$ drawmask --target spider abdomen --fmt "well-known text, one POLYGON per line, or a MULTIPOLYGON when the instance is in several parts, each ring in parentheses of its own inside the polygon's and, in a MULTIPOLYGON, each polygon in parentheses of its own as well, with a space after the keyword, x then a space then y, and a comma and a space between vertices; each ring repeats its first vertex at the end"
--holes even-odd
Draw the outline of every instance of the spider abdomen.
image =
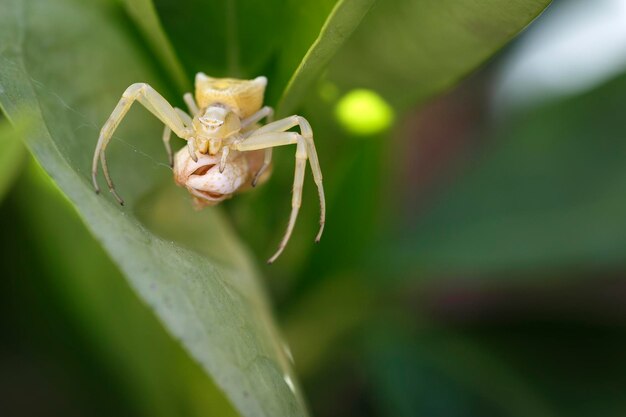
POLYGON ((177 184, 188 189, 200 205, 214 205, 230 197, 250 180, 250 169, 245 155, 238 152, 231 152, 222 172, 219 171, 220 155, 197 154, 198 160, 194 161, 190 156, 186 147, 177 152, 174 163, 174 177, 177 184))

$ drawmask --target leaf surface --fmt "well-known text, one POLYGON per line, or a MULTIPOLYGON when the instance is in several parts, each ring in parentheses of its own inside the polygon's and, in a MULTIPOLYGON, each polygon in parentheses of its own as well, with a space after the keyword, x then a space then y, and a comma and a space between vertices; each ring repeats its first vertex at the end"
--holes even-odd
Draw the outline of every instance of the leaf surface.
POLYGON ((185 415, 201 417, 212 414, 231 417, 239 415, 200 367, 165 330, 157 319, 129 286, 126 280, 83 224, 71 204, 62 194, 41 168, 31 161, 13 193, 22 227, 19 231, 23 236, 24 246, 28 245, 29 258, 41 268, 35 272, 22 278, 30 280, 50 300, 60 305, 66 322, 63 326, 79 328, 77 339, 85 344, 79 348, 86 351, 96 360, 84 366, 98 366, 115 379, 111 382, 127 397, 134 411, 150 417, 185 415), (32 194, 37 195, 45 204, 33 204, 32 194), (70 235, 72 239, 58 239, 64 235, 70 235))
POLYGON ((5 120, 0 119, 0 202, 8 191, 21 167, 24 157, 25 149, 19 137, 19 132, 5 120))
POLYGON ((124 4, 131 18, 136 22, 155 54, 166 67, 170 75, 175 81, 179 89, 184 90, 188 89, 190 85, 183 68, 169 40, 163 30, 152 0, 124 0, 124 4))
POLYGON ((340 85, 342 90, 354 88, 369 88, 380 92, 388 101, 401 110, 413 105, 447 89, 482 63, 514 37, 539 14, 549 4, 549 0, 391 0, 378 2, 371 10, 353 36, 334 60, 329 72, 329 78, 340 85))
POLYGON ((340 0, 335 5, 322 27, 318 36, 308 50, 291 76, 278 105, 279 114, 289 114, 297 107, 306 91, 325 68, 330 60, 357 27, 376 0, 340 0))

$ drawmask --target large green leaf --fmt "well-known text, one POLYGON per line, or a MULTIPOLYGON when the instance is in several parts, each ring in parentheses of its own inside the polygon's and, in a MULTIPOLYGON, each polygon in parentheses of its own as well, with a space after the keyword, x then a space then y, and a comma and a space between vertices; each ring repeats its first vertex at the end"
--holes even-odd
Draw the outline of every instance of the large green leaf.
POLYGON ((330 78, 338 83, 344 89, 359 87, 370 88, 380 92, 388 101, 400 108, 406 108, 448 88, 482 63, 523 29, 549 4, 550 0, 390 0, 377 3, 331 65, 330 78))
POLYGON ((0 202, 12 184, 14 178, 21 167, 25 151, 23 144, 19 137, 19 132, 5 120, 0 119, 0 202))
POLYGON ((153 314, 139 299, 95 239, 87 231, 72 206, 39 167, 32 162, 19 182, 14 194, 22 231, 24 241, 28 243, 29 259, 41 266, 42 273, 22 278, 32 280, 46 296, 61 305, 66 320, 79 329, 88 351, 107 372, 136 409, 146 416, 234 416, 238 415, 205 373, 165 331, 153 314), (33 194, 46 204, 33 204, 33 194), (71 236, 71 239, 60 239, 59 236, 71 236))
POLYGON ((581 266, 592 268, 623 265, 626 243, 626 172, 624 162, 626 158, 625 123, 622 111, 626 88, 626 77, 622 76, 593 92, 541 107, 501 127, 489 140, 495 145, 473 162, 459 178, 457 182, 422 215, 411 230, 403 229, 403 236, 413 236, 388 251, 394 270, 402 275, 416 268, 433 272, 457 272, 481 273, 581 266))
MULTIPOLYGON (((129 280, 130 284, 153 310, 170 333, 177 338, 211 376, 241 414, 247 416, 293 416, 307 413, 291 372, 284 346, 278 337, 256 272, 248 256, 221 219, 218 210, 193 213, 182 193, 171 200, 160 199, 160 182, 171 175, 160 145, 160 126, 147 112, 131 111, 110 147, 109 157, 112 171, 127 202, 126 208, 120 208, 108 195, 96 196, 88 182, 90 161, 99 128, 127 86, 138 80, 149 82, 169 97, 131 32, 125 28, 118 5, 103 1, 84 2, 76 0, 3 0, 0 18, 0 37, 3 47, 0 53, 0 105, 10 119, 14 120, 26 113, 33 119, 33 127, 27 134, 27 145, 41 164, 77 208, 84 221, 129 280), (148 228, 155 215, 157 220, 178 223, 190 230, 204 230, 202 245, 186 241, 175 241, 166 230, 157 230, 165 239, 148 228), (148 211, 153 217, 142 222, 136 215, 137 210, 148 211)), ((174 186, 169 179, 165 192, 174 186)))

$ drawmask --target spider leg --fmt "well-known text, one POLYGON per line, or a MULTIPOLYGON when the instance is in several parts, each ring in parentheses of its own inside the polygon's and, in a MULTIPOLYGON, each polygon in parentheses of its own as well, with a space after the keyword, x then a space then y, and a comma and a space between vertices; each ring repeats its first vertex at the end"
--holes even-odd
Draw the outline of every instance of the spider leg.
POLYGON ((317 187, 320 201, 320 228, 316 237, 316 243, 320 240, 322 235, 325 223, 325 201, 322 180, 322 174, 313 138, 312 128, 306 119, 300 116, 294 115, 267 124, 256 130, 251 133, 244 143, 248 141, 253 137, 271 132, 283 132, 296 126, 300 127, 301 136, 304 140, 308 157, 315 183, 317 187))
POLYGON ((193 139, 189 139, 191 140, 188 140, 187 145, 188 152, 193 161, 196 162, 198 161, 198 157, 196 154, 196 149, 195 142, 193 139))
POLYGON ((171 168, 173 168, 174 161, 173 159, 173 155, 170 143, 171 135, 172 132, 170 128, 166 125, 163 132, 162 138, 168 157, 168 162, 171 168))
POLYGON ((222 152, 220 160, 219 168, 219 172, 223 174, 224 169, 225 169, 228 156, 230 152, 230 148, 229 146, 225 146, 222 148, 222 152))
MULTIPOLYGON (((274 262, 284 249, 292 234, 301 204, 303 184, 306 166, 306 160, 310 158, 307 147, 305 138, 301 135, 295 132, 271 132, 252 136, 244 141, 235 145, 235 149, 241 151, 250 151, 270 148, 280 146, 293 144, 297 144, 295 159, 296 157, 292 199, 292 209, 287 229, 277 251, 268 261, 268 263, 274 262)), ((322 211, 324 209, 323 188, 320 190, 322 211)), ((319 233, 316 239, 319 240, 319 233)))
MULTIPOLYGON (((264 118, 267 118, 268 122, 272 122, 274 113, 273 107, 265 106, 252 115, 242 121, 242 127, 244 130, 252 126, 264 118)), ((255 187, 259 179, 271 164, 272 156, 272 150, 273 149, 269 148, 265 150, 263 165, 259 168, 252 181, 252 186, 255 187)), ((254 134, 255 130, 251 130, 243 134, 244 138, 254 134)))
MULTIPOLYGON (((172 132, 169 126, 165 125, 162 138, 168 157, 168 162, 171 168, 174 165, 173 155, 170 143, 171 135, 172 132)), ((182 110, 178 108, 174 109, 183 121, 186 127, 191 128, 192 126, 192 120, 190 116, 182 110)))
POLYGON ((103 170, 109 189, 121 205, 123 201, 116 192, 112 181, 108 173, 108 168, 104 154, 107 147, 114 132, 134 102, 137 101, 145 107, 158 118, 178 136, 187 140, 190 132, 185 125, 180 116, 172 106, 155 90, 147 84, 143 83, 136 83, 127 88, 122 97, 105 123, 101 131, 95 151, 92 163, 92 181, 96 192, 100 191, 97 181, 97 175, 98 161, 102 164, 103 170))
POLYGON ((255 175, 252 181, 251 185, 255 188, 258 182, 258 181, 270 165, 271 164, 272 156, 272 148, 267 148, 264 152, 264 158, 262 166, 259 169, 255 175))
POLYGON ((274 112, 273 107, 265 106, 250 116, 242 120, 241 125, 242 129, 246 130, 245 129, 253 125, 261 120, 266 117, 270 121, 272 120, 274 112))
MULTIPOLYGON (((100 161, 103 169, 103 173, 110 191, 113 195, 120 205, 125 205, 123 200, 116 191, 108 170, 108 166, 106 161, 106 157, 104 151, 100 155, 100 161)), ((99 190, 96 191, 99 192, 99 190)))
POLYGON ((195 101, 193 97, 192 93, 189 92, 184 94, 183 98, 192 116, 198 115, 199 111, 199 110, 195 101))

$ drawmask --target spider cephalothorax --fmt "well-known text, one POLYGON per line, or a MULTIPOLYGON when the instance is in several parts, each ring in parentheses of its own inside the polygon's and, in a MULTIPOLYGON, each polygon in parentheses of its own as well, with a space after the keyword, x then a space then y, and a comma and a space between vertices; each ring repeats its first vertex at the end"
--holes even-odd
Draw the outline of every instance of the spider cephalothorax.
POLYGON ((296 144, 296 163, 291 214, 287 229, 278 250, 267 262, 273 262, 284 249, 292 233, 300 206, 306 162, 308 158, 319 195, 321 210, 319 231, 315 241, 320 239, 325 224, 325 203, 321 172, 309 123, 301 116, 292 116, 259 126, 259 121, 272 118, 273 110, 268 106, 263 107, 263 97, 267 79, 263 77, 247 80, 213 78, 198 72, 195 81, 195 99, 189 92, 183 96, 191 115, 178 108, 174 108, 148 84, 142 83, 133 84, 124 92, 118 104, 102 128, 93 158, 92 179, 95 188, 98 192, 97 171, 100 162, 109 188, 119 203, 124 203, 116 192, 108 171, 105 155, 105 150, 115 130, 134 102, 138 101, 165 124, 163 139, 177 184, 186 188, 194 197, 197 206, 215 205, 236 193, 262 182, 267 176, 267 168, 271 165, 272 147, 296 144), (187 146, 173 155, 170 146, 170 137, 172 132, 187 142, 187 146), (299 127, 300 133, 288 130, 294 127, 299 127))

